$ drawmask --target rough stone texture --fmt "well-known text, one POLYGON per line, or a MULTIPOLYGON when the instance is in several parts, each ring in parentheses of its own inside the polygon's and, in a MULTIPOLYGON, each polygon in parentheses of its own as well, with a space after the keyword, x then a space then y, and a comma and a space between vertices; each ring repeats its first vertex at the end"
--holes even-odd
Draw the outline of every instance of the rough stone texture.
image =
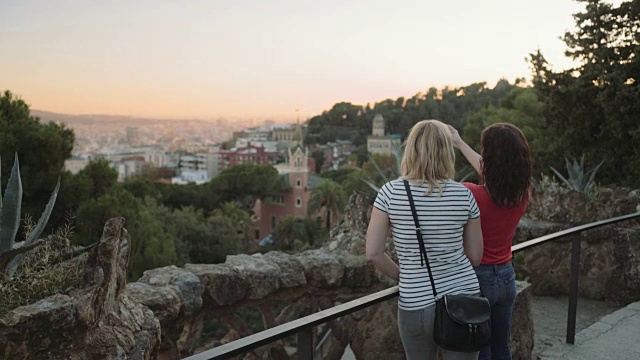
POLYGON ((531 355, 534 347, 534 321, 531 310, 531 305, 532 289, 529 283, 522 281, 517 281, 517 296, 512 315, 511 338, 510 344, 512 353, 512 358, 519 360, 527 360, 531 359, 531 355))
POLYGON ((539 220, 534 220, 524 216, 520 221, 515 233, 512 243, 517 244, 556 232, 560 231, 568 227, 568 225, 561 223, 556 223, 539 220))
MULTIPOLYGON (((579 277, 579 295, 590 299, 620 301, 626 303, 640 299, 640 227, 626 228, 608 226, 603 228, 583 233, 581 237, 581 257, 579 277)), ((568 288, 570 277, 571 247, 572 237, 565 237, 524 251, 524 265, 516 267, 520 273, 527 276, 532 285, 534 294, 539 295, 551 295, 568 294, 568 288)))
MULTIPOLYGON (((321 250, 311 250, 296 255, 274 252, 264 254, 228 256, 225 264, 187 264, 183 269, 172 266, 146 271, 138 282, 129 284, 126 291, 130 296, 151 309, 158 318, 162 327, 162 344, 158 356, 162 359, 177 359, 191 355, 196 351, 205 317, 215 316, 230 329, 229 334, 238 333, 246 336, 251 332, 233 312, 237 308, 249 305, 259 305, 264 322, 270 326, 286 322, 325 308, 333 306, 333 301, 343 301, 358 298, 383 287, 373 269, 362 256, 331 253, 321 250), (273 315, 268 304, 275 299, 291 302, 278 316, 273 315), (325 302, 317 302, 320 296, 325 302)), ((252 356, 267 353, 282 355, 281 343, 273 343, 270 348, 257 350, 252 356)), ((220 345, 221 341, 209 341, 210 345, 220 345)))
POLYGON ((201 281, 205 288, 205 303, 209 303, 215 306, 229 305, 234 303, 243 299, 248 291, 247 284, 244 278, 240 276, 239 272, 225 264, 186 264, 184 269, 194 273, 201 281), (206 300, 211 299, 211 302, 206 300))
POLYGON ((180 311, 180 316, 191 316, 201 309, 203 303, 202 296, 204 288, 199 278, 193 273, 184 269, 179 268, 175 266, 169 266, 165 267, 146 271, 138 281, 140 283, 145 283, 155 287, 167 287, 175 292, 179 299, 181 304, 180 311))
POLYGON ((303 266, 305 276, 309 285, 316 287, 337 287, 343 284, 342 283, 344 272, 344 266, 335 254, 331 254, 321 250, 309 250, 297 255, 297 257, 303 266))
MULTIPOLYGON (((581 256, 579 282, 579 292, 581 296, 592 299, 620 301, 625 303, 640 300, 640 245, 637 240, 640 235, 640 222, 636 220, 622 222, 584 232, 579 235, 581 239, 581 256)), ((570 191, 553 184, 543 191, 534 193, 525 217, 520 223, 514 238, 514 244, 582 224, 632 213, 640 210, 640 191, 623 188, 612 189, 600 188, 589 194, 570 191)), ((534 295, 555 295, 568 294, 568 287, 570 276, 571 246, 572 236, 567 236, 523 251, 524 262, 517 264, 516 268, 519 274, 531 281, 534 295)))
POLYGON ((541 191, 535 191, 533 195, 527 210, 527 216, 535 220, 568 224, 581 224, 628 214, 638 211, 638 205, 640 201, 640 192, 636 190, 632 191, 627 188, 596 188, 593 193, 588 194, 575 191, 570 191, 555 184, 541 191))
POLYGON ((261 299, 265 297, 278 289, 280 284, 279 279, 281 275, 280 267, 275 262, 266 260, 261 254, 247 255, 240 255, 228 256, 225 264, 229 266, 234 270, 238 272, 248 286, 247 292, 246 296, 250 299, 261 299))
POLYGON ((282 288, 293 288, 307 285, 307 281, 304 274, 304 268, 296 256, 280 252, 273 251, 264 255, 264 260, 271 261, 279 267, 280 271, 278 279, 279 287, 282 288))
POLYGON ((15 309, 0 320, 0 357, 8 359, 142 359, 155 359, 160 343, 160 324, 148 308, 132 301, 125 292, 127 264, 130 250, 130 239, 124 227, 124 218, 114 218, 107 221, 100 244, 91 250, 88 257, 84 287, 71 291, 68 295, 57 294, 32 304, 15 309))
POLYGON ((353 352, 357 359, 377 359, 382 360, 405 359, 405 353, 400 338, 397 323, 397 299, 393 299, 369 308, 360 311, 348 317, 355 325, 350 332, 350 345, 353 352))

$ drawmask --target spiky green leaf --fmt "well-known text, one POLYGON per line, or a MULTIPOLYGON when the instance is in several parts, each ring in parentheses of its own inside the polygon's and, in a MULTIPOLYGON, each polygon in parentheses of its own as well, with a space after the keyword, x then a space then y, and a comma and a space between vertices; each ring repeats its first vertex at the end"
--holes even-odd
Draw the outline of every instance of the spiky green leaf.
POLYGON ((573 188, 573 187, 570 181, 565 178, 561 173, 554 168, 552 167, 550 167, 551 169, 555 174, 557 176, 565 183, 568 187, 573 188))
POLYGON ((46 206, 44 211, 41 215, 37 223, 34 227, 30 232, 25 245, 29 245, 35 241, 39 237, 46 226, 55 204, 60 187, 60 178, 58 178, 56 186, 46 206))
POLYGON ((11 173, 4 195, 3 204, 4 204, 2 213, 0 216, 0 253, 12 249, 15 237, 19 228, 21 212, 22 190, 22 186, 19 169, 19 163, 17 154, 16 152, 15 159, 11 173))
MULTIPOLYGON (((23 246, 29 246, 33 244, 37 241, 47 224, 55 204, 60 186, 60 179, 59 177, 55 188, 44 211, 40 217, 37 224, 31 230, 23 246)), ((24 254, 19 254, 11 260, 7 268, 7 273, 11 276, 15 271, 22 260, 24 254)))

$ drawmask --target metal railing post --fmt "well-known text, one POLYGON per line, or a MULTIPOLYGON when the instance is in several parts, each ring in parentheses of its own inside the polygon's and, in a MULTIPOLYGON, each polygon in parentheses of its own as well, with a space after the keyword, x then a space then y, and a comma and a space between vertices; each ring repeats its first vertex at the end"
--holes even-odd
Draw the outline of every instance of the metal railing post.
POLYGON ((569 294, 569 303, 566 334, 566 343, 570 344, 574 344, 575 340, 577 307, 579 283, 580 260, 581 240, 581 234, 579 233, 572 236, 571 251, 570 277, 569 294))
POLYGON ((300 330, 297 335, 297 358, 300 360, 313 360, 313 327, 309 326, 310 327, 305 327, 300 330))

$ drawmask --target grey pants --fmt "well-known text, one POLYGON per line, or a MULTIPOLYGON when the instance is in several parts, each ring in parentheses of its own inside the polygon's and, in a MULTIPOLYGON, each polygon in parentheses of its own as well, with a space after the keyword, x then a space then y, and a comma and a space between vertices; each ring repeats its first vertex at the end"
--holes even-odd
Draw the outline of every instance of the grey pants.
MULTIPOLYGON (((407 310, 398 309, 398 326, 405 353, 407 360, 435 360, 439 347, 435 342, 433 338, 433 333, 435 314, 435 305, 433 305, 422 309, 409 311, 407 310)), ((479 352, 455 352, 446 350, 442 350, 443 360, 477 360, 479 352)))

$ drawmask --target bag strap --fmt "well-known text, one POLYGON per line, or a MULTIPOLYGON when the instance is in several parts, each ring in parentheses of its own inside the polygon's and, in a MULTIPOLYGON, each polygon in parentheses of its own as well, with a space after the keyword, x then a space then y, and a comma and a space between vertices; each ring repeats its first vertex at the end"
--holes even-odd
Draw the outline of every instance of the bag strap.
POLYGON ((425 262, 428 272, 429 276, 434 297, 434 300, 437 296, 437 294, 434 280, 428 259, 426 249, 425 247, 421 229, 419 223, 409 183, 407 180, 403 180, 410 206, 415 225, 416 234, 420 251, 421 265, 424 266, 425 262))

